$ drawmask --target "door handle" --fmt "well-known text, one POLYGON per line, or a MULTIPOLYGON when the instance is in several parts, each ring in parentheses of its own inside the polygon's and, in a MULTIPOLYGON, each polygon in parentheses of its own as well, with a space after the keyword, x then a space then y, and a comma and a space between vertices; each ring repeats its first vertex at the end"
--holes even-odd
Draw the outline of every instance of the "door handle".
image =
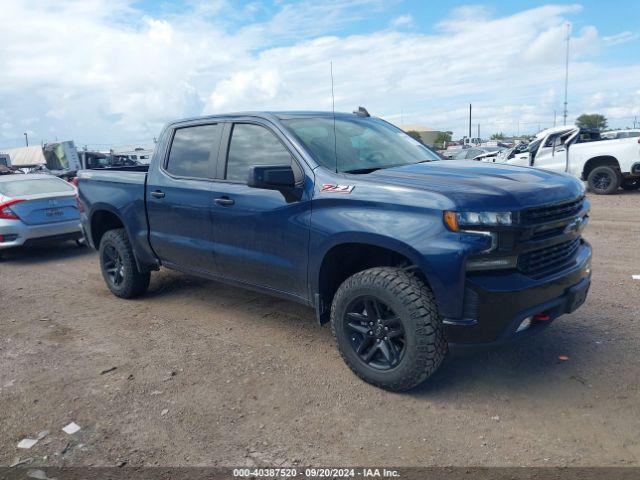
POLYGON ((157 190, 151 192, 151 195, 156 198, 163 198, 165 197, 165 193, 159 190, 157 190))
POLYGON ((219 205, 224 206, 230 206, 234 205, 235 201, 234 200, 227 197, 221 197, 215 199, 214 202, 219 205))

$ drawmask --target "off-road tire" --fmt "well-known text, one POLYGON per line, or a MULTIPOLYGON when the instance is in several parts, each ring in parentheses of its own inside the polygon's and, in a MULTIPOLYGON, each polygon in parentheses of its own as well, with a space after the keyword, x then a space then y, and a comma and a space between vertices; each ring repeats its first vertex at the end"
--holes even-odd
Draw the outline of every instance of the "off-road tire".
POLYGON ((622 189, 630 191, 635 190, 639 190, 640 188, 640 178, 633 178, 629 179, 625 179, 622 183, 621 185, 622 189))
POLYGON ((381 388, 393 391, 402 391, 410 389, 424 382, 437 370, 447 353, 447 346, 441 321, 433 294, 427 285, 419 278, 409 271, 391 267, 376 267, 355 274, 344 281, 338 289, 333 299, 331 311, 331 321, 332 331, 339 351, 343 359, 355 374, 365 381, 381 388), (367 365, 356 353, 344 328, 346 309, 351 302, 362 296, 369 296, 378 298, 392 309, 402 322, 405 338, 405 349, 403 357, 395 367, 389 370, 378 370, 367 365))
POLYGON ((103 235, 100 242, 99 255, 101 271, 106 284, 111 292, 118 297, 128 299, 142 295, 147 291, 150 280, 150 272, 140 272, 137 267, 132 248, 125 230, 121 228, 108 231, 103 235), (105 249, 109 247, 114 247, 121 259, 122 271, 122 279, 121 283, 117 285, 110 279, 105 266, 105 249))
POLYGON ((616 192, 620 186, 622 180, 619 172, 614 167, 608 166, 602 166, 594 168, 589 174, 587 181, 588 182, 589 190, 595 194, 606 195, 612 194, 616 192), (598 183, 598 179, 604 176, 608 177, 609 181, 608 185, 605 187, 598 183))

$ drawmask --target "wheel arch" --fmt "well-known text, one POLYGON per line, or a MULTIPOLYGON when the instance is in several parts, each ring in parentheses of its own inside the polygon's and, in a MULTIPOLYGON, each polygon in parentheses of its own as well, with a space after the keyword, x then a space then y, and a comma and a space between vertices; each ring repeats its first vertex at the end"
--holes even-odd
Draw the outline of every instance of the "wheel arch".
POLYGON ((602 155, 600 156, 592 157, 584 164, 582 175, 582 179, 586 181, 589 175, 593 169, 603 166, 610 166, 620 171, 620 166, 619 162, 616 157, 609 155, 602 155))
POLYGON ((411 247, 395 239, 383 236, 371 234, 363 235, 343 235, 335 240, 324 249, 322 254, 317 256, 312 265, 316 265, 310 272, 317 272, 311 280, 311 289, 319 323, 326 323, 333 298, 338 288, 347 278, 356 273, 374 267, 388 266, 411 269, 429 286, 429 281, 425 269, 423 257, 411 247))
POLYGON ((97 205, 91 212, 89 223, 91 242, 95 249, 99 249, 101 240, 103 236, 107 231, 119 228, 123 228, 127 230, 124 222, 119 214, 107 205, 97 205))

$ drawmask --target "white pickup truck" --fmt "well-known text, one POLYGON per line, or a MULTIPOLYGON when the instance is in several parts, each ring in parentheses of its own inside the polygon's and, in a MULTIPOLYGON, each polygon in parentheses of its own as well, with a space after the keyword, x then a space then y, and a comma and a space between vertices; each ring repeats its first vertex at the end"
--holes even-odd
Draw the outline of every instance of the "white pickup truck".
POLYGON ((636 137, 605 140, 594 140, 575 126, 563 126, 548 129, 538 133, 525 151, 514 149, 496 157, 494 161, 539 168, 561 172, 566 172, 588 183, 589 190, 597 194, 611 194, 616 192, 619 187, 628 190, 640 189, 640 139, 636 137))

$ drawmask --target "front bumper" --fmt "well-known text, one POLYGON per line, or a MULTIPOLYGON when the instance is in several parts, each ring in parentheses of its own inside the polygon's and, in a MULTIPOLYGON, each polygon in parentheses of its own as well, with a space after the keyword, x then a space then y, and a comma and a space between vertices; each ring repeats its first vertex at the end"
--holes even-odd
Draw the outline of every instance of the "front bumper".
POLYGON ((39 241, 44 241, 60 239, 82 238, 82 232, 79 224, 79 220, 74 220, 38 225, 30 225, 26 224, 20 220, 0 220, 0 236, 4 237, 5 241, 0 242, 0 250, 27 245, 39 241))
POLYGON ((540 329, 549 324, 560 315, 573 311, 583 302, 589 287, 591 276, 591 247, 587 242, 583 242, 573 262, 564 270, 544 279, 535 280, 517 272, 501 274, 492 273, 472 275, 467 278, 465 293, 465 312, 472 312, 463 319, 444 319, 445 331, 448 341, 453 344, 476 345, 488 345, 499 344, 540 329), (544 315, 545 321, 533 321, 530 327, 522 331, 518 331, 518 327, 526 320, 539 314, 544 315))

